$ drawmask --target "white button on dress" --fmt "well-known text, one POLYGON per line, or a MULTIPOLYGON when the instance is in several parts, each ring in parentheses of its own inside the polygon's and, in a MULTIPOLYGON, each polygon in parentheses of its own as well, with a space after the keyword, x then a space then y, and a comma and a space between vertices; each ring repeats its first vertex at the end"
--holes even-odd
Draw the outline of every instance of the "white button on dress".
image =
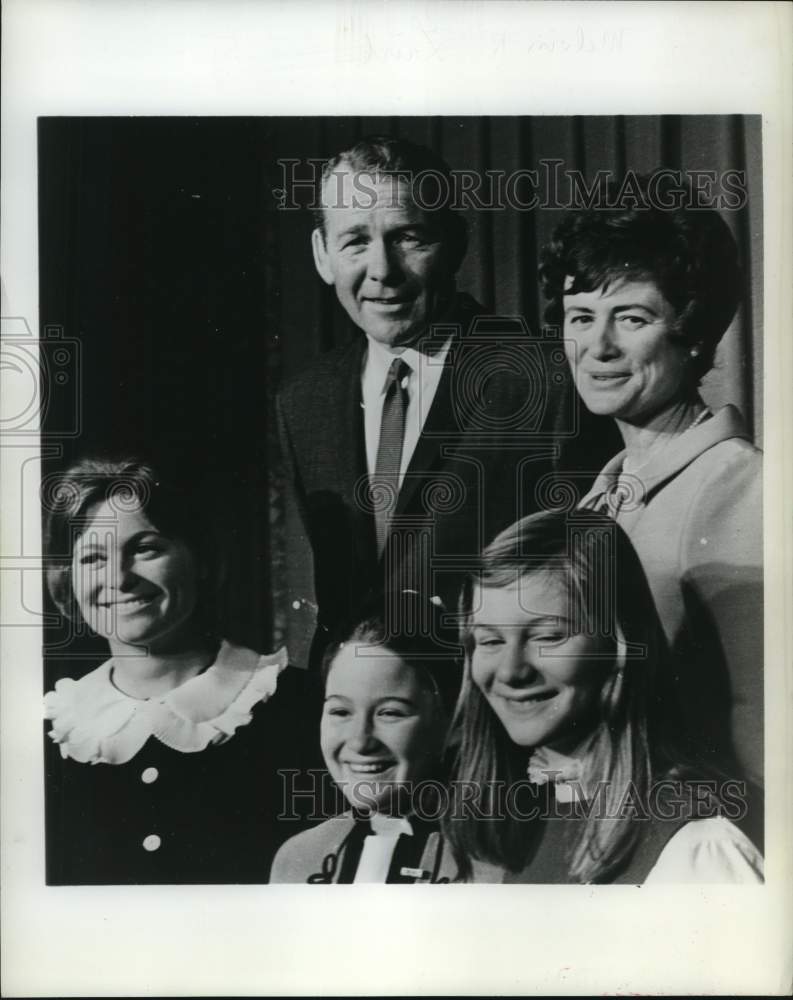
POLYGON ((155 767, 149 767, 144 769, 141 775, 142 782, 146 784, 150 784, 154 782, 158 779, 159 775, 158 769, 155 767))
POLYGON ((146 836, 142 843, 144 850, 151 852, 158 850, 161 845, 161 838, 155 834, 146 836))

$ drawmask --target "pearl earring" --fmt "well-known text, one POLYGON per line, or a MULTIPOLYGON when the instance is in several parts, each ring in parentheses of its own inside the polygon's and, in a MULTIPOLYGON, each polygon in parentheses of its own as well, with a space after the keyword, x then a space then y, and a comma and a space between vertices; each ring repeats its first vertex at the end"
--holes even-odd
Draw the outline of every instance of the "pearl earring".
POLYGON ((694 359, 698 357, 700 353, 700 351, 698 347, 695 346, 691 348, 689 353, 691 358, 694 359))

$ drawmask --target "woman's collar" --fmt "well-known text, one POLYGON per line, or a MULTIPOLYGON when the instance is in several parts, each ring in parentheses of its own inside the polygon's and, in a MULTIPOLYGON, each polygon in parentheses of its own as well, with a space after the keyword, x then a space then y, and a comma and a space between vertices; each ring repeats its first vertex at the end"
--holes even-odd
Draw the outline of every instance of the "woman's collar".
MULTIPOLYGON (((636 490, 632 492, 632 502, 640 503, 646 502, 649 496, 710 448, 724 440, 736 438, 748 440, 749 436, 739 411, 733 406, 728 404, 715 412, 713 416, 675 438, 663 452, 649 462, 640 470, 641 476, 630 476, 636 483, 636 490)), ((623 472, 626 451, 622 450, 609 461, 598 476, 592 488, 580 503, 581 507, 597 507, 603 494, 609 491, 623 472)))

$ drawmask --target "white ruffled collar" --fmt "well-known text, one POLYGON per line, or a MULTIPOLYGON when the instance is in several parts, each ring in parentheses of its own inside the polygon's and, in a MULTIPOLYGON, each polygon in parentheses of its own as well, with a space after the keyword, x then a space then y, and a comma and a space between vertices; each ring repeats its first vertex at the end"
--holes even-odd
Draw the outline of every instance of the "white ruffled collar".
POLYGON ((215 661, 208 669, 162 696, 145 700, 134 699, 114 686, 111 679, 112 659, 78 680, 62 679, 45 696, 45 717, 52 720, 51 738, 59 744, 61 755, 85 763, 123 764, 132 759, 151 736, 176 751, 188 753, 204 750, 208 745, 228 741, 238 728, 250 722, 253 705, 267 700, 276 690, 278 676, 288 662, 285 647, 268 656, 260 656, 251 650, 223 641, 215 661))

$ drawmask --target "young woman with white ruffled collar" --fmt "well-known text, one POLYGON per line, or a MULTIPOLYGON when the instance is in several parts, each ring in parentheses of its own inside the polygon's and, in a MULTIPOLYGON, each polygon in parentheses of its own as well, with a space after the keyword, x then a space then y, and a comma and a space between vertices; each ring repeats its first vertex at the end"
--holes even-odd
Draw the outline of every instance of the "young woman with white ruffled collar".
POLYGON ((682 763, 674 749, 678 732, 664 692, 657 686, 665 671, 656 669, 665 653, 662 634, 643 569, 623 530, 608 516, 587 510, 570 513, 540 513, 525 518, 503 531, 483 552, 479 567, 465 582, 461 602, 465 663, 463 684, 453 726, 458 752, 451 785, 465 796, 448 813, 444 827, 465 879, 474 881, 565 883, 762 882, 762 856, 735 823, 745 809, 743 783, 682 763))
POLYGON ((275 820, 283 797, 278 767, 300 769, 309 764, 315 723, 304 673, 287 667, 285 649, 267 657, 219 638, 215 630, 216 594, 222 575, 206 499, 200 493, 165 483, 153 468, 140 462, 85 459, 68 469, 52 491, 48 522, 48 584, 55 603, 72 622, 83 622, 110 645, 111 658, 80 678, 62 677, 45 697, 45 715, 51 722, 49 737, 60 754, 47 753, 47 875, 49 884, 265 882, 275 848, 302 826, 275 820))

